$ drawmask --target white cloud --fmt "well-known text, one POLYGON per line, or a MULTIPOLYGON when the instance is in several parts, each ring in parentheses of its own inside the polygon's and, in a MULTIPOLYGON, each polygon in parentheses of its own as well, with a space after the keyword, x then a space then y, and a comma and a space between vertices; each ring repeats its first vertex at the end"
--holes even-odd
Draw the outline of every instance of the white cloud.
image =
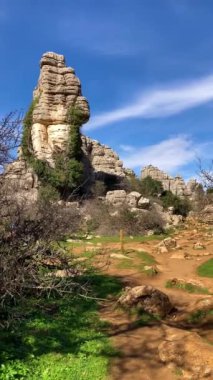
POLYGON ((141 168, 144 166, 151 164, 163 170, 173 173, 177 171, 182 168, 188 164, 195 162, 197 157, 202 157, 204 152, 210 148, 211 142, 208 147, 207 144, 194 144, 192 140, 188 136, 184 135, 179 136, 175 137, 164 140, 156 144, 145 147, 139 148, 135 148, 133 152, 126 154, 120 155, 125 167, 130 168, 141 168))
POLYGON ((132 152, 136 149, 134 147, 129 145, 122 144, 118 147, 124 152, 132 152))
POLYGON ((192 81, 179 85, 172 85, 165 88, 156 89, 139 95, 130 105, 126 105, 117 109, 96 115, 92 117, 89 123, 84 128, 85 132, 96 129, 112 123, 119 122, 126 119, 141 118, 153 118, 166 117, 183 112, 188 109, 196 107, 207 103, 213 100, 213 75, 211 75, 206 77, 192 81))

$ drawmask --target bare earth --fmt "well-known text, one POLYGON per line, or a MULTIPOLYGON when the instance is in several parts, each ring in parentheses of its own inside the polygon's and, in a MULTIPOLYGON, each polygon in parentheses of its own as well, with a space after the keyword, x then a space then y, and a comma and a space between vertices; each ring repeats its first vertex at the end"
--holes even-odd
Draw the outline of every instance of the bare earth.
MULTIPOLYGON (((110 380, 166 380, 189 379, 193 380, 208 379, 213 379, 213 342, 213 331, 211 323, 196 329, 195 327, 172 326, 165 321, 160 321, 150 326, 137 327, 133 322, 133 318, 123 311, 117 309, 112 301, 102 306, 101 317, 112 324, 110 332, 113 346, 119 350, 120 356, 112 360, 110 380)), ((125 244, 125 249, 142 250, 147 252, 154 256, 157 262, 157 266, 160 272, 155 276, 150 277, 135 269, 117 269, 119 259, 110 259, 110 263, 106 271, 108 274, 119 276, 125 286, 133 286, 149 284, 161 290, 169 296, 171 301, 179 308, 186 308, 198 299, 211 298, 213 295, 195 294, 190 294, 182 290, 165 288, 166 281, 172 278, 190 279, 198 281, 200 285, 208 288, 209 292, 213 294, 213 282, 211 278, 199 277, 196 273, 196 268, 205 261, 213 257, 213 235, 206 226, 196 228, 191 225, 186 229, 179 231, 174 235, 180 248, 171 250, 167 253, 158 253, 156 247, 158 242, 154 240, 144 243, 131 243, 125 244), (201 242, 206 248, 198 251, 193 248, 196 242, 201 242), (183 258, 183 252, 189 255, 190 259, 183 258)), ((119 243, 107 244, 107 249, 119 249, 119 243)))

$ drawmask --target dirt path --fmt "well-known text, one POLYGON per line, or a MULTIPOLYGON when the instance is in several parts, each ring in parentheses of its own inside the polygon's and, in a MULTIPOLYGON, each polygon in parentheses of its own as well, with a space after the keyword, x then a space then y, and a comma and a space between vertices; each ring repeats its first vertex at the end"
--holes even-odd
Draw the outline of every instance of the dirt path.
MULTIPOLYGON (((197 344, 197 339, 200 339, 201 347, 204 343, 203 351, 208 357, 208 345, 211 340, 213 345, 213 330, 209 328, 198 331, 200 336, 194 332, 190 332, 180 329, 172 327, 160 322, 151 326, 137 326, 129 316, 123 312, 117 310, 110 304, 102 309, 101 314, 102 318, 110 322, 112 326, 111 337, 113 344, 119 351, 121 355, 112 361, 111 376, 112 380, 175 380, 179 378, 198 379, 203 379, 200 377, 184 377, 178 363, 174 364, 164 364, 159 356, 159 351, 163 342, 169 342, 175 337, 183 341, 189 339, 191 345, 189 350, 194 351, 197 344), (193 338, 195 342, 193 347, 193 338), (204 342, 208 339, 208 343, 204 342)), ((204 298, 204 295, 196 294, 190 294, 181 290, 165 288, 166 281, 172 278, 180 278, 186 280, 192 279, 197 281, 211 292, 213 292, 213 284, 212 279, 199 277, 196 272, 196 268, 202 263, 213 256, 213 239, 205 230, 201 233, 190 229, 180 232, 176 237, 180 248, 165 254, 158 254, 156 248, 157 241, 153 241, 142 243, 130 243, 126 244, 125 249, 130 249, 138 251, 143 250, 153 255, 157 262, 157 266, 160 271, 156 276, 150 277, 136 269, 127 269, 118 270, 117 265, 118 260, 112 260, 106 272, 112 275, 119 276, 124 284, 131 286, 149 284, 161 290, 168 295, 173 303, 181 308, 186 306, 196 299, 204 298), (205 245, 204 256, 197 257, 193 245, 199 241, 205 245), (192 258, 188 259, 183 258, 183 252, 187 253, 192 258), (207 251, 210 255, 206 256, 207 251)), ((194 360, 198 360, 198 364, 203 361, 202 357, 202 353, 199 352, 194 360)), ((213 348, 209 344, 210 356, 210 362, 213 361, 213 348)), ((112 250, 118 248, 118 244, 107 245, 112 250)))

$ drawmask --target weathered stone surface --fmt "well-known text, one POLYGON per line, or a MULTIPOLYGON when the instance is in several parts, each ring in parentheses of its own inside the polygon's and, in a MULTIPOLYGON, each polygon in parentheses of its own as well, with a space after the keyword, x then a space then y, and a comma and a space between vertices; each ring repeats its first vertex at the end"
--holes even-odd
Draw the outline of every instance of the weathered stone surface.
POLYGON ((203 222, 210 224, 213 224, 213 205, 207 205, 204 209, 201 214, 201 218, 203 222))
POLYGON ((33 96, 37 101, 33 114, 32 141, 34 151, 37 158, 49 161, 51 162, 53 150, 59 149, 63 150, 66 146, 69 128, 67 121, 67 112, 70 106, 75 106, 82 110, 82 113, 84 117, 83 122, 88 121, 90 113, 88 102, 82 95, 81 88, 81 84, 79 80, 75 75, 74 68, 66 67, 64 55, 48 52, 42 55, 40 63, 41 69, 38 84, 34 92, 33 96))
POLYGON ((138 202, 138 207, 142 209, 149 209, 150 205, 150 200, 148 198, 142 197, 141 197, 138 202))
POLYGON ((126 308, 130 308, 135 307, 139 310, 143 310, 147 312, 152 314, 156 314, 162 317, 166 316, 172 309, 172 305, 167 295, 155 288, 147 285, 137 286, 133 288, 126 288, 124 294, 119 298, 118 303, 122 306, 126 308))
POLYGON ((109 147, 101 144, 97 141, 93 140, 86 136, 82 136, 82 148, 86 156, 89 160, 92 167, 95 173, 101 177, 105 174, 111 175, 119 177, 123 177, 126 175, 124 167, 123 169, 123 164, 116 153, 109 147))
POLYGON ((19 201, 24 200, 28 201, 29 203, 36 201, 38 194, 38 177, 34 172, 32 168, 27 165, 25 160, 17 160, 10 164, 8 164, 3 175, 1 177, 1 181, 3 181, 3 185, 6 190, 7 188, 7 194, 9 197, 10 191, 19 201))
MULTIPOLYGON (((53 155, 54 151, 61 152, 66 149, 70 127, 67 122, 67 113, 70 107, 75 107, 81 109, 83 116, 83 123, 88 121, 90 114, 88 101, 82 95, 80 80, 76 77, 74 69, 66 66, 64 55, 48 52, 42 55, 40 63, 41 70, 37 86, 32 97, 37 100, 33 113, 33 122, 31 134, 34 153, 37 158, 48 161, 52 165, 54 165, 53 155)), ((86 166, 86 172, 88 176, 92 176, 94 171, 97 174, 104 174, 122 177, 127 175, 121 161, 116 153, 106 145, 102 145, 98 142, 82 135, 82 149, 85 155, 85 162, 89 161, 86 166)))
POLYGON ((148 176, 152 177, 152 178, 161 182, 163 186, 163 189, 168 191, 169 190, 174 194, 180 196, 186 196, 193 200, 195 197, 197 192, 200 187, 200 184, 194 179, 188 180, 190 181, 186 184, 181 176, 172 177, 163 171, 158 168, 151 165, 147 165, 149 166, 144 167, 141 172, 141 177, 144 178, 148 176))
POLYGON ((127 195, 127 197, 126 201, 129 207, 137 208, 138 206, 138 202, 141 197, 141 194, 139 192, 133 191, 131 192, 127 195))
POLYGON ((106 202, 116 207, 117 207, 121 206, 125 204, 127 195, 125 190, 116 190, 112 191, 108 191, 106 195, 106 202))
POLYGON ((164 240, 157 244, 157 251, 160 253, 165 253, 169 252, 170 249, 175 249, 177 247, 177 243, 176 240, 170 237, 169 237, 165 239, 164 240))

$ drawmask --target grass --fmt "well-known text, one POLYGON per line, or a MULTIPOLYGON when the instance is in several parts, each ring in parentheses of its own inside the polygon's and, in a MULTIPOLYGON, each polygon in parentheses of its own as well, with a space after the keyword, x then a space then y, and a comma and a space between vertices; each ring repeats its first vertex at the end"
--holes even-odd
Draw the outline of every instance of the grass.
POLYGON ((183 372, 181 368, 180 367, 176 367, 173 372, 174 372, 175 375, 179 377, 183 375, 183 372))
POLYGON ((199 276, 212 278, 213 276, 213 260, 212 258, 202 264, 197 268, 197 273, 199 276))
MULTIPOLYGON (((16 314, 22 315, 21 323, 13 325, 10 329, 0 330, 0 380, 102 380, 107 379, 108 367, 110 358, 116 354, 107 337, 104 329, 105 325, 99 318, 98 313, 98 305, 95 299, 81 297, 77 296, 74 298, 69 296, 62 299, 29 299, 26 305, 21 304, 16 307, 16 314)), ((87 279, 92 285, 92 293, 97 297, 104 298, 110 295, 118 294, 121 290, 121 283, 115 278, 110 276, 90 274, 87 279)))
POLYGON ((185 282, 186 283, 174 283, 173 281, 169 280, 166 283, 165 287, 168 288, 173 288, 183 290, 189 293, 202 294, 209 294, 209 292, 207 288, 200 286, 185 282))
MULTIPOLYGON (((60 242, 61 246, 65 248, 74 247, 79 247, 83 245, 85 245, 85 246, 89 243, 91 243, 95 245, 97 244, 118 243, 120 242, 120 238, 117 234, 113 236, 105 236, 95 237, 95 236, 90 239, 86 239, 86 238, 81 236, 76 238, 76 242, 74 237, 72 242, 70 242, 64 241, 60 242)), ((161 240, 169 236, 169 234, 156 234, 148 236, 146 235, 135 236, 129 237, 131 236, 125 236, 123 242, 125 243, 136 242, 141 243, 150 241, 161 240)))
POLYGON ((213 310, 203 311, 204 310, 199 310, 191 314, 188 320, 190 323, 197 324, 201 322, 202 322, 202 320, 209 316, 212 316, 213 319, 213 310))
POLYGON ((129 258, 121 260, 120 261, 117 265, 117 269, 130 269, 145 273, 148 275, 154 275, 155 273, 152 268, 145 270, 145 266, 151 266, 156 263, 156 261, 153 256, 146 252, 143 252, 131 251, 128 255, 129 258), (134 260, 136 259, 137 261, 134 260))

